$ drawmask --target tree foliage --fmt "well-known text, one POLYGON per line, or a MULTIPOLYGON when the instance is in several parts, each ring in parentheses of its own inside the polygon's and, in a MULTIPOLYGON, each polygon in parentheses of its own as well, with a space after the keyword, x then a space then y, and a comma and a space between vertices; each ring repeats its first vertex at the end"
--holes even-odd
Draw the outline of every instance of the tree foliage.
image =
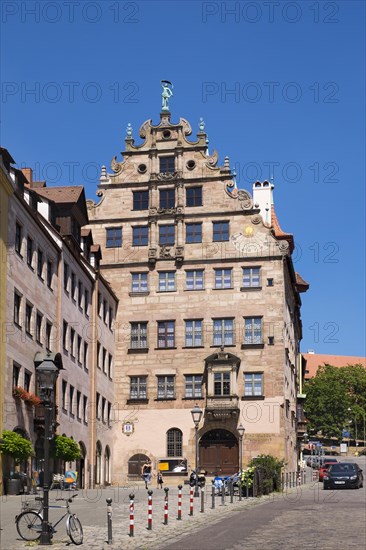
POLYGON ((321 432, 323 436, 341 438, 343 429, 351 430, 354 438, 355 421, 360 434, 363 429, 363 420, 366 413, 366 369, 361 365, 348 366, 337 368, 330 365, 320 366, 315 376, 306 382, 304 388, 306 395, 305 407, 309 430, 316 433, 321 432))
POLYGON ((17 433, 9 430, 4 430, 0 438, 4 441, 0 445, 0 452, 7 455, 11 456, 15 461, 17 463, 28 458, 29 457, 34 455, 34 450, 31 442, 21 436, 17 433))
POLYGON ((71 462, 80 458, 81 458, 81 451, 79 446, 77 442, 70 438, 65 436, 56 435, 52 443, 52 448, 51 452, 54 457, 61 459, 68 462, 71 462))

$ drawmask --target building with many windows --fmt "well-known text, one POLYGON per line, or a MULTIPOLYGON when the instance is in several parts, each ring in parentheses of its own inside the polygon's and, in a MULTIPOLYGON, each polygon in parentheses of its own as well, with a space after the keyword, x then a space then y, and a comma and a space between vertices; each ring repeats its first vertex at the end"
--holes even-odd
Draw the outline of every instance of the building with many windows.
POLYGON ((88 201, 89 227, 102 252, 100 271, 110 283, 120 302, 115 324, 115 371, 114 452, 119 458, 115 464, 113 482, 118 483, 136 479, 140 474, 140 467, 147 457, 168 474, 184 473, 188 464, 194 468, 195 450, 195 431, 190 409, 198 403, 203 412, 198 432, 200 465, 210 474, 235 472, 239 467, 239 424, 244 425, 243 451, 244 463, 262 452, 286 459, 290 471, 296 467, 298 451, 297 424, 299 369, 299 347, 301 338, 300 295, 309 286, 294 270, 291 256, 294 246, 292 235, 281 231, 273 206, 273 185, 268 182, 255 182, 252 193, 237 189, 228 158, 219 167, 217 153, 209 154, 203 120, 195 141, 190 141, 191 126, 184 118, 173 124, 169 111, 164 109, 156 126, 149 119, 140 129, 141 143, 136 145, 129 126, 122 161, 113 158, 110 175, 103 166, 97 202, 88 201))

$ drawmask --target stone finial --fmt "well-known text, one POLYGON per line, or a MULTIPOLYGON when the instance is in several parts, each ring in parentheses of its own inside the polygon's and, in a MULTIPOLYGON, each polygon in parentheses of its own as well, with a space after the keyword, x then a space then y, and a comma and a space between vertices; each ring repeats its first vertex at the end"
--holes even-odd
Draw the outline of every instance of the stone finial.
POLYGON ((106 166, 104 165, 102 165, 101 170, 100 181, 108 181, 106 166))
POLYGON ((133 129, 131 125, 131 123, 128 123, 126 130, 126 139, 132 139, 132 133, 133 129))
POLYGON ((200 117, 199 128, 200 133, 204 133, 205 127, 205 123, 203 117, 200 117))
POLYGON ((225 156, 224 163, 224 170, 229 171, 230 171, 230 164, 229 157, 227 156, 225 156))

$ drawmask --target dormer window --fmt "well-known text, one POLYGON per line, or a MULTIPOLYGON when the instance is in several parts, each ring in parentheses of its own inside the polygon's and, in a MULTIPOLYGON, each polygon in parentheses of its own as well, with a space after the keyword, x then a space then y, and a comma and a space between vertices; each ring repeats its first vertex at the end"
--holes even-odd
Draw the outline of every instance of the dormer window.
POLYGON ((164 156, 159 158, 159 169, 160 173, 174 173, 175 171, 175 157, 173 156, 164 156))

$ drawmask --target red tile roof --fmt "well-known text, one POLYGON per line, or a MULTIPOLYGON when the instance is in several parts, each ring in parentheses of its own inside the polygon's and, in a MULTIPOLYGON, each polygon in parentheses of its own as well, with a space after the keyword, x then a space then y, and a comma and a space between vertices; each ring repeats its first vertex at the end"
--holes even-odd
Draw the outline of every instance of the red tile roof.
POLYGON ((326 364, 331 365, 335 367, 344 367, 344 366, 360 364, 366 369, 366 358, 357 356, 345 356, 333 355, 309 353, 303 353, 302 355, 306 360, 306 366, 305 379, 310 378, 316 375, 318 367, 326 364))
POLYGON ((296 282, 296 284, 298 292, 306 292, 309 288, 310 284, 305 281, 299 273, 295 272, 296 282))
POLYGON ((42 196, 56 203, 72 203, 77 202, 84 189, 83 186, 64 186, 60 187, 53 187, 37 189, 37 193, 42 196))
POLYGON ((290 246, 291 253, 294 249, 294 244, 293 235, 291 234, 285 233, 281 228, 276 214, 274 209, 274 205, 272 205, 271 208, 271 223, 274 235, 274 236, 278 238, 278 239, 287 240, 290 246))

